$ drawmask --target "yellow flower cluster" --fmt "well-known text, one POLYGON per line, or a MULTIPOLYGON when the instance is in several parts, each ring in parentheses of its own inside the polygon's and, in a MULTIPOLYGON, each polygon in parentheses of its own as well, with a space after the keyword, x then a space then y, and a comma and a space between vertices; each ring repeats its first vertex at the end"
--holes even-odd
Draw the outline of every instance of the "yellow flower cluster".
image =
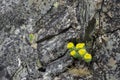
POLYGON ((76 45, 75 47, 74 43, 70 42, 67 44, 67 47, 70 51, 70 55, 75 58, 80 58, 80 57, 84 60, 86 61, 84 62, 89 62, 93 59, 92 58, 91 54, 88 53, 85 48, 85 43, 80 43, 76 44, 76 45))

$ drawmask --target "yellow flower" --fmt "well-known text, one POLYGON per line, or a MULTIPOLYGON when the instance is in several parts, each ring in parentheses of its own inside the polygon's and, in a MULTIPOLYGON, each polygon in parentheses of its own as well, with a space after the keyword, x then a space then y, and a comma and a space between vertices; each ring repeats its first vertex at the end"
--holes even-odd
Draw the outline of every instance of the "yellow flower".
POLYGON ((70 52, 71 57, 72 56, 75 56, 76 55, 76 51, 74 50, 70 52))
POLYGON ((78 52, 82 58, 85 54, 86 52, 86 49, 80 49, 78 52))
POLYGON ((85 44, 86 43, 79 43, 76 45, 76 49, 84 48, 85 44))
POLYGON ((67 48, 70 49, 74 47, 74 44, 71 42, 70 41, 67 45, 67 48))
POLYGON ((90 62, 92 59, 92 58, 91 54, 87 53, 84 55, 84 59, 86 62, 90 62))
POLYGON ((70 53, 71 56, 75 58, 80 58, 80 55, 74 50, 73 49, 70 53))

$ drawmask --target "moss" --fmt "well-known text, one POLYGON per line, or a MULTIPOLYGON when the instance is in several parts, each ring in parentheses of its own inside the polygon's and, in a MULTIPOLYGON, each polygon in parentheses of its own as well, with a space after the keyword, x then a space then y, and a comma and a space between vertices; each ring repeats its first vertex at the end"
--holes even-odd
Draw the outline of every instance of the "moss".
POLYGON ((41 64, 39 59, 37 59, 36 64, 38 68, 41 68, 42 66, 42 64, 41 64))
POLYGON ((59 4, 59 2, 56 2, 52 5, 56 8, 58 8, 59 4))
POLYGON ((30 32, 29 37, 30 43, 33 43, 35 39, 35 35, 31 33, 30 32))

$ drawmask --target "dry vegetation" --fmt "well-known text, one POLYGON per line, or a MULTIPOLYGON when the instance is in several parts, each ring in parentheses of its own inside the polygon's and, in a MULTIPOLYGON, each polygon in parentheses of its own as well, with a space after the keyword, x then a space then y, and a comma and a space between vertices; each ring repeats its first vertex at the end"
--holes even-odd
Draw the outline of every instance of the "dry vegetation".
POLYGON ((69 73, 75 76, 80 76, 81 77, 85 76, 89 76, 91 72, 91 71, 88 70, 88 68, 81 68, 71 67, 73 68, 69 68, 68 71, 69 73))

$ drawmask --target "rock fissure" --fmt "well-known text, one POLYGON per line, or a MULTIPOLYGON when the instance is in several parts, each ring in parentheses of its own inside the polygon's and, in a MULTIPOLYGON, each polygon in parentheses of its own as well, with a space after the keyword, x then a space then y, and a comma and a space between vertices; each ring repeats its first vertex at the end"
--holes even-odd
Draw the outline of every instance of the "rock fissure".
POLYGON ((54 37, 64 33, 66 32, 71 28, 73 27, 71 26, 69 26, 69 27, 61 31, 57 34, 53 35, 49 35, 45 37, 40 40, 36 41, 36 43, 39 43, 44 41, 47 40, 54 38, 54 37))

